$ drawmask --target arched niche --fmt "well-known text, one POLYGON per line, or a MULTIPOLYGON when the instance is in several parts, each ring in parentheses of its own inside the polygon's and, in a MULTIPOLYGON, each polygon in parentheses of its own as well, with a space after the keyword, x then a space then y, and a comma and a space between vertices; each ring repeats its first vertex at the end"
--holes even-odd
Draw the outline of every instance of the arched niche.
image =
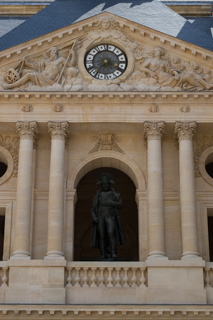
POLYGON ((71 172, 68 178, 67 183, 67 189, 75 189, 82 177, 90 171, 97 168, 104 167, 111 167, 122 171, 129 176, 134 183, 136 188, 142 191, 146 189, 146 185, 144 176, 142 171, 135 161, 129 157, 121 153, 113 151, 101 151, 96 153, 90 154, 73 170, 71 172))
POLYGON ((123 208, 119 210, 122 220, 126 238, 126 243, 118 247, 118 261, 138 261, 139 259, 138 222, 138 210, 135 198, 136 187, 131 179, 123 172, 121 170, 109 167, 101 167, 92 170, 82 177, 77 186, 77 197, 78 199, 75 206, 74 233, 74 261, 99 261, 100 253, 98 249, 90 246, 90 242, 92 230, 92 221, 90 213, 93 198, 100 186, 96 184, 99 174, 106 172, 110 173, 115 181, 115 185, 112 186, 116 191, 120 193, 123 201, 123 208))
POLYGON ((81 179, 89 172, 95 169, 105 167, 117 169, 125 173, 133 182, 136 189, 135 197, 138 208, 138 221, 139 253, 139 260, 143 262, 147 255, 148 246, 147 223, 146 185, 144 175, 141 169, 135 161, 129 157, 121 153, 114 151, 100 151, 88 155, 76 166, 71 168, 66 184, 67 190, 67 214, 65 220, 65 255, 67 260, 74 260, 74 235, 75 231, 74 228, 75 206, 77 198, 77 194, 76 189, 81 179))

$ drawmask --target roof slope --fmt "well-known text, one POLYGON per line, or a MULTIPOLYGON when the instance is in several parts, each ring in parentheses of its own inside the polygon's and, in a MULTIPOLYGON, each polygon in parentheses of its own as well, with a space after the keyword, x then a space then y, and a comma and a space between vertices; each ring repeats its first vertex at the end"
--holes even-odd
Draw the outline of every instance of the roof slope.
POLYGON ((213 20, 211 17, 205 27, 209 29, 209 34, 205 28, 201 28, 199 23, 191 23, 159 1, 145 0, 88 0, 82 0, 78 1, 74 0, 56 0, 48 6, 0 38, 0 50, 6 49, 54 31, 103 12, 107 12, 111 13, 161 32, 186 41, 210 50, 213 50, 213 42, 210 31, 210 24, 213 28, 213 20))

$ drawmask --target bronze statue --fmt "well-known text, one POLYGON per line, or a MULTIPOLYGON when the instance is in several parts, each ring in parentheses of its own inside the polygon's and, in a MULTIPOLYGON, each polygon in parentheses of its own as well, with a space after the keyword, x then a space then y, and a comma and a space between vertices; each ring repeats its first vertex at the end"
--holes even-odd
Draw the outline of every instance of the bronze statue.
POLYGON ((114 182, 111 175, 107 173, 102 173, 104 174, 99 175, 97 185, 101 184, 102 189, 98 190, 93 200, 93 204, 92 206, 91 213, 93 224, 92 235, 90 244, 94 247, 99 248, 101 253, 101 260, 108 259, 106 258, 117 259, 117 246, 122 245, 125 241, 125 237, 122 223, 120 215, 117 209, 121 209, 123 204, 119 193, 112 189, 110 185, 115 183, 114 182))

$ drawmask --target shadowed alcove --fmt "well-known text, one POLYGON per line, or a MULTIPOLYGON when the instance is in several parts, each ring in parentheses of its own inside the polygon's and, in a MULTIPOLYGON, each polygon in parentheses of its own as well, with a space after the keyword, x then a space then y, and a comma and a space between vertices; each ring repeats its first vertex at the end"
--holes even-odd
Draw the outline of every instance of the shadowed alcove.
POLYGON ((120 170, 109 167, 101 167, 93 170, 87 173, 79 182, 77 188, 77 194, 78 198, 75 209, 74 257, 74 261, 97 261, 100 257, 100 253, 98 249, 90 246, 90 241, 92 229, 92 220, 90 212, 93 198, 96 193, 96 191, 100 189, 100 184, 98 187, 96 184, 99 174, 106 172, 110 173, 115 181, 115 185, 111 185, 116 191, 120 193, 123 203, 123 208, 119 210, 123 223, 126 239, 126 243, 123 245, 118 247, 118 261, 138 261, 138 214, 137 205, 135 201, 135 197, 136 189, 134 184, 128 176, 120 170))

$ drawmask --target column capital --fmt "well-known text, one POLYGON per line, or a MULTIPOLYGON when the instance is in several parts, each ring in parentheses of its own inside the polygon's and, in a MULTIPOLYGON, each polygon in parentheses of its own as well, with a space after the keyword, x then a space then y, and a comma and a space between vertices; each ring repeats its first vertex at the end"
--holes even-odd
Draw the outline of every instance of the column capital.
POLYGON ((51 139, 56 139, 65 140, 67 138, 68 130, 68 122, 50 122, 52 121, 48 122, 48 132, 50 133, 51 137, 51 139))
POLYGON ((36 139, 37 133, 37 122, 35 121, 18 121, 16 124, 16 128, 20 136, 20 139, 36 139))
POLYGON ((176 133, 179 140, 179 141, 184 140, 193 140, 193 138, 195 133, 196 125, 196 121, 190 122, 184 121, 186 122, 176 122, 175 125, 175 133, 176 133))
POLYGON ((145 122, 144 125, 144 132, 147 140, 161 140, 162 135, 164 130, 165 124, 166 123, 162 121, 160 122, 145 122))

